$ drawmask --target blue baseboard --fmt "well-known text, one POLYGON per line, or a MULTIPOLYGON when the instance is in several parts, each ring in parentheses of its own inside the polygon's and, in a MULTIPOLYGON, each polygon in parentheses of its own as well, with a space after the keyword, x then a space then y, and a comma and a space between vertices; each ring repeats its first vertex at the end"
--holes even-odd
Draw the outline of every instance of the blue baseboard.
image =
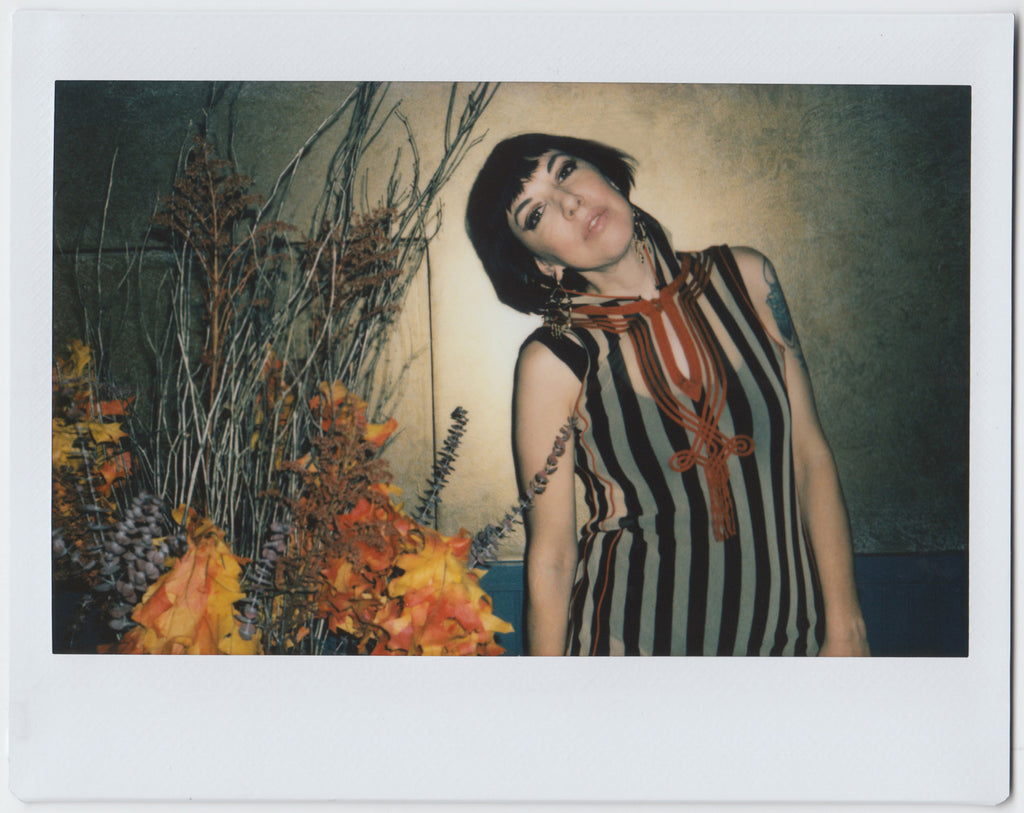
MULTIPOLYGON (((855 559, 855 576, 873 655, 884 657, 966 657, 968 653, 968 557, 966 552, 910 554, 856 554, 855 559)), ((523 655, 523 562, 493 562, 480 584, 493 597, 495 614, 513 624, 515 632, 498 636, 498 641, 506 650, 505 655, 523 655)))
POLYGON ((966 657, 968 653, 968 556, 965 551, 921 554, 867 554, 855 556, 855 574, 873 656, 915 656, 966 657))
MULTIPOLYGON (((966 552, 911 554, 859 554, 855 556, 855 576, 873 655, 884 657, 966 657, 968 653, 968 557, 966 552)), ((523 655, 523 563, 503 561, 491 563, 480 584, 492 596, 495 614, 514 625, 513 633, 496 636, 508 655, 523 655)), ((82 594, 58 592, 53 595, 54 653, 95 651, 97 644, 113 642, 113 636, 95 613, 85 615, 74 648, 66 644, 67 628, 82 594)))
POLYGON ((523 561, 497 561, 489 564, 485 573, 480 582, 481 587, 491 596, 494 606, 494 614, 513 625, 513 632, 504 634, 496 634, 496 640, 505 650, 505 655, 516 656, 524 654, 524 647, 522 630, 524 623, 524 600, 523 561))

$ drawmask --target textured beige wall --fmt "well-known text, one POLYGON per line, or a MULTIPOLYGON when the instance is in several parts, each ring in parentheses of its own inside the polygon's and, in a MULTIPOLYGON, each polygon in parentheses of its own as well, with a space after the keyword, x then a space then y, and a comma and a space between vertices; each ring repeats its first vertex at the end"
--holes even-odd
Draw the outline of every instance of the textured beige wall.
MULTIPOLYGON (((592 138, 623 148, 639 160, 635 201, 662 221, 680 250, 724 243, 756 246, 772 258, 779 270, 814 377, 822 420, 833 443, 851 509, 856 547, 864 551, 961 549, 966 546, 969 284, 969 90, 941 88, 506 84, 501 87, 477 128, 483 138, 444 190, 442 223, 393 341, 396 367, 414 357, 395 413, 403 429, 388 452, 398 481, 413 505, 431 465, 435 438, 442 439, 453 407, 469 410, 469 428, 440 515, 441 530, 474 529, 499 518, 516 496, 510 447, 510 405, 513 367, 519 344, 539 321, 499 306, 463 231, 465 201, 472 179, 492 146, 503 137, 525 131, 546 131, 592 138)), ((196 119, 209 91, 199 84, 164 83, 70 89, 58 96, 54 235, 63 247, 92 245, 113 147, 120 149, 107 235, 114 243, 135 240, 158 195, 165 193, 189 119, 196 119)), ((234 100, 234 155, 262 193, 268 193, 281 169, 352 87, 338 83, 244 84, 234 100)), ((391 87, 388 103, 399 102, 417 138, 422 165, 431 168, 440 154, 448 86, 405 82, 391 87)), ((334 142, 328 139, 301 163, 284 217, 306 227, 334 142)), ((399 126, 385 130, 370 161, 369 200, 374 200, 403 134, 399 126)), ((72 297, 60 278, 55 281, 55 342, 77 334, 72 297)), ((216 132, 226 134, 231 90, 210 122, 216 132)), ((409 150, 403 151, 403 175, 411 173, 409 150)), ((506 551, 515 556, 523 542, 515 538, 506 551)))

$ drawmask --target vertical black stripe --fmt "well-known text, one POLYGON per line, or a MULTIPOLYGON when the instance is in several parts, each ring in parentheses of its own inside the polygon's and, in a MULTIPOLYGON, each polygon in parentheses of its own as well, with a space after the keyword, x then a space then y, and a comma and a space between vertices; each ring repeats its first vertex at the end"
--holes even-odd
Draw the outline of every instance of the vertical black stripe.
MULTIPOLYGON (((599 570, 593 590, 594 600, 593 623, 590 647, 590 655, 610 655, 610 642, 612 637, 611 620, 611 608, 616 578, 614 563, 617 543, 622 535, 621 531, 604 535, 602 543, 599 547, 599 570)), ((615 630, 617 636, 619 631, 615 630)))
POLYGON ((569 647, 569 654, 576 655, 581 654, 584 629, 588 640, 591 636, 590 619, 584 617, 589 588, 589 574, 585 565, 589 560, 590 552, 594 546, 594 535, 588 535, 581 539, 579 547, 579 562, 584 564, 580 567, 581 573, 579 580, 574 586, 570 604, 569 647))
MULTIPOLYGON (((770 538, 779 533, 781 520, 776 506, 769 502, 774 491, 772 482, 763 482, 759 463, 767 453, 775 460, 784 436, 784 422, 773 407, 774 399, 763 398, 758 402, 760 413, 769 415, 772 428, 772 442, 769 449, 757 447, 752 455, 740 460, 744 498, 748 512, 750 527, 750 538, 743 540, 743 544, 751 549, 754 561, 753 573, 749 574, 744 590, 753 591, 753 610, 749 629, 744 632, 746 640, 737 650, 756 655, 761 651, 770 613, 770 596, 773 576, 768 548, 770 538), (769 519, 774 523, 770 528, 769 519)), ((740 382, 730 368, 729 382, 730 392, 735 394, 729 401, 735 434, 755 436, 754 409, 749 400, 740 393, 740 382)))
POLYGON ((685 626, 686 614, 688 610, 688 602, 675 602, 675 577, 676 541, 673 535, 658 539, 659 567, 655 592, 655 620, 652 653, 658 655, 667 655, 675 653, 673 634, 676 613, 681 616, 682 623, 675 626, 685 626))
POLYGON ((791 582, 789 576, 789 564, 786 543, 791 540, 784 536, 779 538, 777 546, 779 562, 780 592, 776 626, 773 645, 770 651, 771 655, 781 655, 785 650, 788 640, 788 626, 790 610, 790 598, 791 582))
POLYGON ((640 655, 640 633, 643 602, 644 573, 646 561, 646 547, 641 534, 637 533, 635 542, 630 546, 628 561, 628 571, 625 594, 625 602, 623 622, 623 639, 625 655, 640 655))
MULTIPOLYGON (((691 510, 690 569, 688 585, 689 615, 687 621, 686 653, 695 655, 704 654, 704 637, 706 618, 707 589, 710 576, 710 560, 708 547, 712 539, 710 512, 705 502, 691 498, 691 510)), ((691 487, 691 483, 699 487, 697 471, 695 467, 684 474, 683 479, 689 493, 697 489, 691 487)))
POLYGON ((743 583, 742 574, 742 558, 739 539, 735 536, 724 541, 724 578, 723 605, 719 626, 718 655, 732 655, 735 650, 743 583))
MULTIPOLYGON (((808 646, 808 634, 810 623, 808 615, 807 572, 801 551, 803 545, 794 522, 791 545, 793 552, 793 557, 795 573, 795 585, 797 604, 796 624, 797 628, 797 637, 794 644, 796 653, 805 654, 808 646)), ((794 511, 800 509, 794 496, 793 502, 794 511)))

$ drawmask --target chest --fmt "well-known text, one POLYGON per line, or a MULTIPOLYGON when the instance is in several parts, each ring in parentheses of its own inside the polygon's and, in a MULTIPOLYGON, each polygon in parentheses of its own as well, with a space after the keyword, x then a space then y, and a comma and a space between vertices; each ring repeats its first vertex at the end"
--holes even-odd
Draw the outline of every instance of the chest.
POLYGON ((725 404, 731 393, 745 398, 784 397, 783 363, 780 349, 770 340, 761 325, 717 290, 713 290, 694 297, 685 292, 669 299, 649 301, 616 318, 600 324, 600 329, 587 331, 587 343, 593 387, 607 396, 629 392, 658 404, 665 411, 671 412, 673 404, 691 408, 700 403, 725 404))

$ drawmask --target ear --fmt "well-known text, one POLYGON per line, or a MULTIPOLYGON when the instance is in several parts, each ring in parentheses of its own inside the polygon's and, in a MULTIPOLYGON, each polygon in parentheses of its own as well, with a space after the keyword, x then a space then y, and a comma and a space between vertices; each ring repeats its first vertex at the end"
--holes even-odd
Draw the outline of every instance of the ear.
POLYGON ((560 282, 566 266, 552 263, 535 256, 534 260, 538 268, 542 274, 550 278, 556 282, 560 282))

